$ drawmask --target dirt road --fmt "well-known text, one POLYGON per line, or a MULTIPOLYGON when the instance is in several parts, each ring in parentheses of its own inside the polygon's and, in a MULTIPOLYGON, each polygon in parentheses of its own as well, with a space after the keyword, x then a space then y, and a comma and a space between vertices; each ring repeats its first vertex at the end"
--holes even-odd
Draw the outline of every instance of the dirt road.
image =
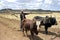
MULTIPOLYGON (((24 37, 21 31, 17 31, 19 30, 19 27, 20 21, 11 19, 7 19, 7 18, 0 17, 0 40, 32 40, 30 34, 28 37, 24 37)), ((33 40, 60 40, 60 34, 58 34, 54 32, 59 29, 57 29, 49 29, 50 32, 49 33, 48 35, 44 34, 44 31, 40 31, 40 33, 36 36, 34 36, 35 39, 33 40), (55 30, 52 32, 50 31, 55 30)))

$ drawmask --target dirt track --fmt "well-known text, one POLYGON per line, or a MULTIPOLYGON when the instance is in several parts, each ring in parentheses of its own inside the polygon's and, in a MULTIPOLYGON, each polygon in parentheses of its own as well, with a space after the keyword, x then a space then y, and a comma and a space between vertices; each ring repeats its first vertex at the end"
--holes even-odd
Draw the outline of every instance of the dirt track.
MULTIPOLYGON (((21 31, 18 31, 19 30, 19 24, 20 24, 20 21, 16 20, 7 19, 7 18, 0 17, 0 40, 32 40, 30 34, 29 37, 24 37, 21 31)), ((44 34, 44 31, 40 31, 40 33, 37 36, 36 35, 34 40, 60 40, 60 32, 58 32, 58 29, 55 30, 55 29, 53 29, 51 28, 49 29, 49 34, 48 35, 44 34), (57 32, 58 32, 58 33, 57 32), (59 34, 58 33, 59 33, 59 34)))

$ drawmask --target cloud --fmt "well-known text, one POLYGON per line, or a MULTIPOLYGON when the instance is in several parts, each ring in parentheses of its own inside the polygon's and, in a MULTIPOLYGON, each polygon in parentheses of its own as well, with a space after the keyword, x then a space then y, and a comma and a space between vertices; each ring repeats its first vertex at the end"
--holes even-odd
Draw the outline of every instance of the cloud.
POLYGON ((25 2, 19 2, 17 1, 17 2, 10 3, 9 5, 6 3, 8 5, 8 8, 10 6, 10 7, 15 9, 19 8, 19 9, 36 9, 39 8, 42 3, 42 1, 40 0, 40 3, 39 0, 33 2, 33 1, 27 2, 25 1, 25 2), (14 7, 12 5, 14 5, 14 7), (11 5, 10 5, 11 4, 11 5))
POLYGON ((3 4, 4 1, 0 1, 0 6, 4 5, 4 2, 3 4))
POLYGON ((60 2, 57 4, 60 5, 60 2))
POLYGON ((52 0, 45 0, 44 3, 45 4, 52 4, 52 0))
POLYGON ((11 2, 16 2, 18 0, 6 0, 4 1, 11 2))
POLYGON ((55 10, 56 9, 57 10, 57 6, 58 8, 60 7, 60 0, 0 0, 0 10, 1 8, 11 8, 11 9, 51 9, 51 10, 55 10), (59 7, 58 6, 59 6, 59 7))
POLYGON ((4 1, 0 1, 0 9, 6 8, 3 6, 5 6, 4 1))

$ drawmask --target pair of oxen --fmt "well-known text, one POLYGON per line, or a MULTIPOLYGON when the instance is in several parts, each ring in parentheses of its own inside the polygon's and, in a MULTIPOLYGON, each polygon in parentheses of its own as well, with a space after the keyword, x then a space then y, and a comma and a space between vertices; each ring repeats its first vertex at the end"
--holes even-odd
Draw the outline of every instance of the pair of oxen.
MULTIPOLYGON (((27 31, 31 31, 30 32, 33 37, 35 33, 37 36, 39 32, 37 29, 36 20, 34 17, 32 20, 28 19, 23 19, 22 21, 22 25, 21 23, 22 27, 22 31, 24 34, 24 36, 26 32, 26 36, 27 35, 27 31), (25 33, 24 32, 25 30, 25 33)), ((39 29, 42 25, 45 26, 45 33, 48 34, 48 28, 52 26, 53 25, 57 25, 57 22, 55 17, 48 17, 46 16, 45 18, 41 18, 43 19, 39 21, 41 21, 39 25, 39 29)))

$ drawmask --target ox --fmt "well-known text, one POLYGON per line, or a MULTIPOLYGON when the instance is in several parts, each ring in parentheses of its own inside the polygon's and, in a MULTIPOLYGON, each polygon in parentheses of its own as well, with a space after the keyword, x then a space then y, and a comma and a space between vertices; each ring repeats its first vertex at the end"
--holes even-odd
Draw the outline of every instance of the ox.
POLYGON ((22 30, 24 35, 24 30, 27 36, 27 31, 31 31, 30 32, 33 37, 34 33, 37 35, 38 34, 36 22, 35 20, 25 19, 23 19, 22 22, 22 30))
POLYGON ((51 17, 45 16, 47 17, 42 19, 44 20, 41 20, 39 27, 43 26, 41 25, 45 26, 45 31, 47 35, 48 33, 48 28, 52 26, 53 25, 57 25, 57 22, 55 17, 51 17))

